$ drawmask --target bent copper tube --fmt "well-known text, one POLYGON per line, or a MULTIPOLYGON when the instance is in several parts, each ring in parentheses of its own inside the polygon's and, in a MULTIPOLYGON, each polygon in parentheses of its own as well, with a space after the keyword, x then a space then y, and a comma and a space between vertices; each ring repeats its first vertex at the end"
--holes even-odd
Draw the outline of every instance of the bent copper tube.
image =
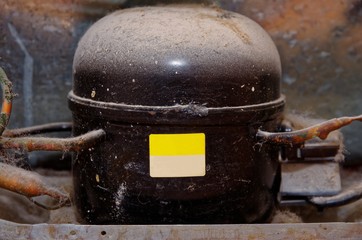
POLYGON ((35 134, 57 130, 58 131, 66 131, 71 129, 71 123, 58 123, 48 124, 19 129, 4 131, 9 121, 11 115, 13 94, 12 89, 12 83, 8 78, 4 70, 0 66, 0 85, 3 91, 2 98, 2 106, 0 116, 0 149, 22 149, 28 151, 44 150, 45 151, 79 151, 95 144, 99 140, 105 136, 105 132, 102 130, 95 130, 80 136, 66 139, 60 138, 25 137, 20 138, 19 136, 35 134))
MULTIPOLYGON (((72 123, 55 123, 42 125, 19 129, 9 130, 4 131, 9 121, 11 115, 13 94, 12 91, 12 84, 7 77, 3 69, 0 66, 0 83, 3 93, 2 106, 0 116, 0 150, 5 149, 19 149, 29 151, 35 151, 39 150, 48 151, 73 151, 77 152, 95 145, 105 137, 105 131, 101 129, 92 131, 76 137, 66 138, 27 137, 20 137, 20 136, 36 134, 55 131, 67 131, 71 129, 72 123)), ((27 171, 4 163, 0 163, 0 187, 26 196, 36 204, 47 209, 53 209, 58 208, 70 202, 69 194, 47 184, 40 175, 35 172, 27 171), (41 195, 47 195, 58 200, 59 204, 54 207, 45 206, 32 198, 41 195)))
POLYGON ((256 137, 260 139, 262 143, 263 142, 278 144, 291 145, 300 144, 306 141, 317 137, 323 140, 327 138, 330 132, 337 130, 345 126, 350 124, 354 121, 362 121, 362 115, 359 116, 335 118, 315 125, 304 129, 288 132, 269 132, 263 131, 259 129, 257 132, 256 137))
POLYGON ((42 176, 35 172, 30 171, 13 166, 4 163, 0 163, 0 187, 7 190, 18 193, 29 198, 31 200, 36 204, 44 208, 49 210, 58 208, 70 203, 70 198, 68 193, 62 190, 50 185, 46 183, 42 176), (58 204, 54 207, 46 206, 37 202, 32 198, 43 195, 46 195, 54 199, 58 200, 58 204))
MULTIPOLYGON (((0 187, 20 194, 26 196, 37 205, 48 210, 53 210, 70 203, 70 199, 69 194, 46 183, 46 182, 40 175, 35 172, 27 171, 4 163, 0 163, 0 187), (55 206, 46 206, 32 198, 41 195, 47 195, 50 197, 58 200, 58 204, 55 206)), ((73 151, 77 152, 93 146, 100 141, 105 135, 105 131, 101 129, 97 130, 94 130, 80 136, 69 138, 57 138, 35 137, 0 137, 0 149, 20 149, 28 151, 35 151, 39 150, 48 151, 73 151)), ((48 132, 53 126, 55 130, 61 125, 55 123, 52 127, 46 126, 45 130, 42 126, 36 126, 30 129, 37 133, 44 130, 48 132)), ((17 133, 26 133, 31 132, 27 127, 24 131, 20 129, 17 133)))
POLYGON ((91 147, 100 141, 105 135, 105 131, 101 129, 97 130, 94 130, 79 136, 70 138, 58 138, 36 137, 17 137, 13 138, 3 137, 0 138, 0 148, 5 149, 19 149, 27 151, 63 151, 74 151, 76 152, 91 147))

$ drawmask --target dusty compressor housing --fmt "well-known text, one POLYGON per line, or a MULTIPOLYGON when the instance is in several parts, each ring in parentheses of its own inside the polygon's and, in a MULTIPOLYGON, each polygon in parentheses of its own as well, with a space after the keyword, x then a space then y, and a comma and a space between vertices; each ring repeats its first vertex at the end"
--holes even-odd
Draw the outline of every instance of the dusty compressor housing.
POLYGON ((107 138, 96 147, 81 151, 73 159, 75 202, 81 221, 93 224, 108 224, 247 223, 268 221, 275 207, 280 181, 280 169, 277 149, 270 144, 258 145, 255 132, 260 128, 270 131, 277 131, 284 104, 284 98, 280 93, 281 66, 278 52, 270 37, 259 25, 244 16, 215 8, 196 6, 168 6, 136 8, 117 11, 96 22, 82 37, 74 57, 74 86, 68 97, 73 116, 75 136, 96 129, 105 129, 107 138))

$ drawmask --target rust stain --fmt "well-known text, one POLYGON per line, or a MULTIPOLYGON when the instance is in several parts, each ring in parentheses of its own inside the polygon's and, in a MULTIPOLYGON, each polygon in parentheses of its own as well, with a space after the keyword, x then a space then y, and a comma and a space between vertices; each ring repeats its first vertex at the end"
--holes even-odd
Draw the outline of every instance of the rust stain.
POLYGON ((56 226, 50 225, 48 226, 48 230, 49 236, 53 239, 55 239, 57 236, 57 230, 56 226))
POLYGON ((221 15, 215 16, 207 14, 200 14, 197 16, 201 19, 209 19, 214 21, 222 25, 223 25, 232 31, 246 44, 251 44, 251 40, 249 35, 240 29, 240 27, 236 25, 237 24, 232 21, 232 15, 229 13, 222 13, 221 15))
POLYGON ((257 233, 253 234, 249 234, 247 238, 249 240, 258 240, 267 239, 267 235, 266 237, 265 234, 261 233, 257 233))
POLYGON ((313 240, 322 239, 318 237, 316 232, 302 231, 297 230, 294 228, 288 228, 287 231, 286 235, 286 239, 290 239, 307 240, 313 240))

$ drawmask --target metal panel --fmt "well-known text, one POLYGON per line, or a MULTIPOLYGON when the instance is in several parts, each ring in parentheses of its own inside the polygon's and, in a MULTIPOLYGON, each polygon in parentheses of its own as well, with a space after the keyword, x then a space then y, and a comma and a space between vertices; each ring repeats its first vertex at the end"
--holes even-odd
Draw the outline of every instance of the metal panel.
POLYGON ((282 176, 281 191, 280 189, 282 195, 305 196, 320 196, 333 195, 339 193, 341 190, 341 181, 339 173, 339 163, 333 162, 320 162, 316 163, 290 163, 282 164, 282 176))
POLYGON ((302 224, 282 224, 228 225, 126 225, 121 225, 117 226, 113 225, 83 225, 63 224, 57 225, 41 224, 31 225, 17 224, 0 220, 1 231, 0 236, 1 239, 86 239, 133 239, 181 239, 196 239, 200 240, 205 239, 299 239, 362 239, 362 223, 346 223, 302 224))

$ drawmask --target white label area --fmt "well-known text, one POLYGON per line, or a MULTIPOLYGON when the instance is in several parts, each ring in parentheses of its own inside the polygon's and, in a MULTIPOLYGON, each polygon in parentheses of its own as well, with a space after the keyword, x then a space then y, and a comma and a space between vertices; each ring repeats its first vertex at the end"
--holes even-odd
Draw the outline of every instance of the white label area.
POLYGON ((201 176, 205 176, 205 155, 191 155, 189 156, 150 156, 150 177, 188 177, 201 176))

